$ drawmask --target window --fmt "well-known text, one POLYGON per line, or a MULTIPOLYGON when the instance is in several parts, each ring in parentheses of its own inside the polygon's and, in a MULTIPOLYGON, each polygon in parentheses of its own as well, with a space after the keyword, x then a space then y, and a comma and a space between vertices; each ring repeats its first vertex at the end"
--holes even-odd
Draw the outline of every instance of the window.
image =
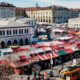
POLYGON ((36 22, 33 23, 36 25, 36 22))
POLYGON ((15 34, 15 30, 13 30, 13 34, 15 34))
POLYGON ((27 30, 25 28, 25 33, 27 33, 27 30))
POLYGON ((25 33, 28 33, 28 29, 25 29, 25 33))
POLYGON ((5 35, 5 31, 3 29, 3 35, 5 35))
POLYGON ((4 55, 7 55, 12 53, 7 52, 9 53, 5 52, 4 51, 4 55))
POLYGON ((0 52, 0 57, 1 55, 1 50, 0 52))
POLYGON ((7 29, 7 35, 9 35, 9 31, 7 29))
POLYGON ((15 30, 16 35, 17 34, 17 30, 15 30))
POLYGON ((9 53, 5 52, 4 55, 7 55, 9 53))
POLYGON ((11 30, 9 30, 9 34, 11 35, 11 30))
POLYGON ((19 29, 19 34, 23 34, 23 29, 19 29))
POLYGON ((17 30, 13 30, 13 34, 17 34, 17 30))
MULTIPOLYGON (((11 35, 11 30, 7 30, 7 35, 11 35)), ((5 32, 4 33, 5 35, 5 32)))
POLYGON ((27 28, 27 32, 28 34, 28 30, 27 28))
POLYGON ((0 31, 0 35, 2 35, 2 31, 0 31))
MULTIPOLYGON (((30 25, 33 25, 33 22, 30 22, 30 25)), ((38 21, 38 18, 37 19, 38 21)))

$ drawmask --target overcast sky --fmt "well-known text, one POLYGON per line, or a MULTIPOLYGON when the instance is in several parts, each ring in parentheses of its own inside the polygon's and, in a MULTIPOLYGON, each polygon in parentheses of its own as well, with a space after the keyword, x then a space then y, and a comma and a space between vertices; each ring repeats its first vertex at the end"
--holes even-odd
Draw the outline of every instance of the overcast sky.
POLYGON ((80 0, 0 0, 0 2, 6 2, 13 3, 15 6, 20 7, 30 7, 31 5, 31 7, 36 5, 37 2, 39 6, 46 6, 55 5, 64 6, 70 8, 80 8, 80 0))

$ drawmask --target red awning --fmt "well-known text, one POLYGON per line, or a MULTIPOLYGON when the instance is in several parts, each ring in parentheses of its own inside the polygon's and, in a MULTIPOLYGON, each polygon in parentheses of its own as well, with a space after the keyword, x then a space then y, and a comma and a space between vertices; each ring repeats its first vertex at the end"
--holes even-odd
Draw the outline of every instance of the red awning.
POLYGON ((32 56, 32 60, 37 61, 39 61, 39 56, 38 55, 33 57, 32 56))
POLYGON ((27 58, 27 57, 23 55, 24 56, 19 56, 20 60, 26 60, 27 58))
POLYGON ((75 52, 73 50, 69 48, 70 49, 65 49, 65 52, 70 54, 71 53, 75 52))
POLYGON ((57 53, 53 53, 52 57, 55 58, 59 56, 57 53))
POLYGON ((33 44, 34 47, 37 48, 40 46, 37 44, 33 44))
POLYGON ((28 48, 18 47, 19 48, 15 48, 14 47, 13 52, 17 52, 15 53, 25 51, 29 51, 29 49, 28 48))
POLYGON ((45 54, 43 56, 45 57, 45 61, 46 60, 51 58, 50 53, 45 54))
POLYGON ((80 50, 80 41, 78 44, 77 42, 77 46, 80 50))
POLYGON ((43 55, 39 55, 39 57, 41 60, 45 60, 45 57, 43 55))
POLYGON ((19 67, 26 66, 30 64, 29 61, 14 61, 16 62, 11 62, 10 65, 11 66, 15 68, 19 67))
POLYGON ((0 65, 5 65, 7 62, 7 60, 0 60, 0 65))
POLYGON ((19 62, 18 61, 17 66, 24 66, 29 65, 29 62, 28 61, 22 61, 24 62, 19 62))

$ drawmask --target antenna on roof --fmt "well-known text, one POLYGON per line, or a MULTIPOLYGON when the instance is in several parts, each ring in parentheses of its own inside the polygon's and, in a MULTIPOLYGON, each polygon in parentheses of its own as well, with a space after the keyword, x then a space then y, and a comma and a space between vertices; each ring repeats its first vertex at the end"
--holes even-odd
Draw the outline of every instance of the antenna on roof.
POLYGON ((37 2, 36 4, 36 8, 39 7, 37 2))

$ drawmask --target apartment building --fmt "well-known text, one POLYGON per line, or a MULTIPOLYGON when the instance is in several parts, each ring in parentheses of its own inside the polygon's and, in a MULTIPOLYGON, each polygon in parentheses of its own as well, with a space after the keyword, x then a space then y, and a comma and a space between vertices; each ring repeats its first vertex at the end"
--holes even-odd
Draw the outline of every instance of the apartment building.
POLYGON ((75 18, 79 16, 79 13, 78 12, 71 9, 65 8, 66 7, 54 6, 51 6, 47 7, 33 7, 25 8, 26 13, 29 18, 37 20, 39 22, 52 23, 67 23, 69 18, 75 18))
POLYGON ((71 28, 79 28, 80 30, 80 17, 76 18, 72 18, 68 20, 68 27, 71 28))
POLYGON ((25 11, 25 8, 21 8, 17 7, 15 11, 16 18, 17 17, 28 17, 25 11))
POLYGON ((3 2, 0 2, 0 19, 7 18, 15 17, 15 6, 12 4, 7 3, 3 2))

